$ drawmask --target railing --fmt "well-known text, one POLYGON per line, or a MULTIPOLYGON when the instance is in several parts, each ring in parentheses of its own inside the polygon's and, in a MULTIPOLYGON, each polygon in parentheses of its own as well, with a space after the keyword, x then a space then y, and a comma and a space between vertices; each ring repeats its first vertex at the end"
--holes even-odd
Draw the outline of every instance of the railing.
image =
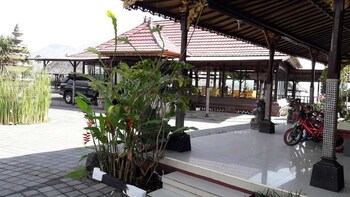
MULTIPOLYGON (((306 103, 310 103, 310 96, 297 96, 296 94, 295 99, 300 99, 301 103, 308 104, 306 103)), ((319 102, 319 98, 318 97, 314 97, 314 103, 315 103, 319 102)), ((292 99, 292 97, 290 96, 288 96, 288 99, 292 99)))

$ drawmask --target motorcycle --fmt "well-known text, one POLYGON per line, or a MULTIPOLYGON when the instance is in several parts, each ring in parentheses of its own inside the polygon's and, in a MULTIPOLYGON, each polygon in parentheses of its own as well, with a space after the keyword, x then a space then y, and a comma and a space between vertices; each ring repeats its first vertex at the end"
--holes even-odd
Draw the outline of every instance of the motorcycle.
MULTIPOLYGON (((294 123, 293 127, 287 130, 284 135, 284 140, 285 144, 289 146, 293 146, 297 144, 306 140, 311 140, 315 142, 323 141, 324 117, 324 113, 308 108, 302 108, 299 112, 299 116, 295 123, 294 123)), ((343 151, 344 145, 344 140, 342 135, 336 133, 336 151, 339 152, 343 151)))

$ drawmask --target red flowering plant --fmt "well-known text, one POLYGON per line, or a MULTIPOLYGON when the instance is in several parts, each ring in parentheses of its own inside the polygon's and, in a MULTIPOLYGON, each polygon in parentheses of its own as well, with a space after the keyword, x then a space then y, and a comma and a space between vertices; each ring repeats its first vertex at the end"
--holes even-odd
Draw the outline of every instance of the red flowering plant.
POLYGON ((84 129, 88 132, 84 134, 84 143, 88 142, 91 135, 94 146, 98 155, 102 170, 127 182, 135 183, 137 179, 141 179, 151 174, 163 154, 169 132, 176 130, 167 123, 175 114, 175 109, 188 110, 188 97, 178 95, 178 89, 185 88, 189 85, 189 81, 182 76, 181 72, 185 64, 172 62, 165 67, 166 63, 160 65, 154 60, 143 60, 130 67, 124 63, 119 65, 119 69, 113 68, 124 79, 112 88, 114 91, 108 94, 111 97, 106 97, 106 109, 105 113, 99 114, 94 113, 84 99, 77 97, 76 100, 77 104, 84 113, 88 121, 88 126, 84 129), (138 178, 135 172, 137 168, 140 170, 138 178), (112 102, 113 100, 118 101, 113 106, 112 102))
MULTIPOLYGON (((90 85, 97 90, 99 90, 99 94, 105 98, 105 113, 96 114, 83 98, 77 97, 76 102, 89 121, 89 126, 84 128, 89 132, 84 135, 84 143, 90 139, 90 135, 99 159, 101 170, 126 182, 143 187, 147 184, 156 168, 158 163, 162 156, 166 145, 169 132, 183 131, 187 128, 180 128, 176 129, 167 123, 176 114, 175 110, 179 109, 185 111, 189 109, 188 104, 190 99, 184 94, 179 94, 179 91, 185 91, 198 92, 191 85, 191 80, 182 74, 184 69, 191 69, 190 65, 181 62, 164 59, 143 59, 132 66, 125 63, 120 63, 116 66, 106 66, 105 69, 108 73, 109 78, 108 82, 93 79, 92 76, 90 85), (113 80, 118 75, 122 80, 115 84, 113 80)), ((116 20, 113 14, 109 14, 116 30, 116 20)), ((128 42, 127 38, 116 39, 124 42, 128 42)), ((159 26, 154 32, 160 31, 159 26)))

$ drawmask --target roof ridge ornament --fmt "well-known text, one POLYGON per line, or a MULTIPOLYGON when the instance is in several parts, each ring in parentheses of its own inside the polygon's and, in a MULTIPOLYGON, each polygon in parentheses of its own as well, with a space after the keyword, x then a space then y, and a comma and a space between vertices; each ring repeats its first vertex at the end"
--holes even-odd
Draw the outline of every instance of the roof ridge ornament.
MULTIPOLYGON (((324 0, 327 5, 330 6, 333 11, 334 11, 334 1, 336 0, 324 0)), ((344 0, 344 9, 347 9, 348 8, 350 4, 350 0, 344 0)))
MULTIPOLYGON (((199 20, 199 16, 200 18, 202 12, 204 9, 208 4, 207 5, 207 0, 198 0, 198 2, 194 4, 190 10, 189 9, 189 14, 187 24, 187 29, 189 29, 190 25, 198 18, 199 20)), ((188 1, 186 0, 185 0, 183 1, 188 1)))
POLYGON ((126 8, 127 8, 131 6, 137 2, 138 1, 143 1, 141 0, 122 0, 123 2, 123 7, 126 8))

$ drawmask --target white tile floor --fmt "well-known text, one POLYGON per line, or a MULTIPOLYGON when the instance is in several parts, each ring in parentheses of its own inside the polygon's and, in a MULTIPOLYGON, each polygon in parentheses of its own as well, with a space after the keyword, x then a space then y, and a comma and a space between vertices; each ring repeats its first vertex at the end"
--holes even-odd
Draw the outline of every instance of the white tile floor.
POLYGON ((314 163, 320 161, 322 143, 307 142, 293 147, 286 146, 283 141, 283 137, 284 131, 292 125, 276 125, 276 134, 264 134, 252 129, 231 132, 220 134, 191 138, 192 151, 183 153, 171 152, 167 152, 166 156, 221 173, 277 188, 298 192, 313 197, 328 197, 337 196, 341 197, 350 196, 350 157, 345 156, 341 153, 337 154, 338 162, 344 166, 345 186, 343 190, 338 193, 317 188, 309 185, 312 169, 314 163))

